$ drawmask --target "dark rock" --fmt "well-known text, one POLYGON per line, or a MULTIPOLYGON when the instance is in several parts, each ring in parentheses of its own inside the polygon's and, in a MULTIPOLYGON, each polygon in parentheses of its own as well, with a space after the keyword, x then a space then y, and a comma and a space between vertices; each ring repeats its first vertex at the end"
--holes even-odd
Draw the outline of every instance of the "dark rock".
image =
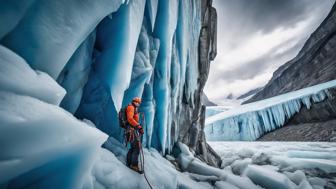
POLYGON ((237 99, 243 99, 250 96, 255 94, 262 90, 264 88, 260 87, 259 88, 253 89, 239 96, 237 99))
POLYGON ((312 104, 312 106, 308 110, 304 105, 301 109, 300 112, 290 119, 288 123, 290 125, 294 124, 307 123, 319 122, 326 121, 334 119, 336 119, 336 88, 332 88, 334 89, 330 89, 331 97, 319 103, 312 104))
POLYGON ((258 141, 316 141, 335 142, 336 140, 336 119, 332 120, 331 120, 324 122, 309 123, 294 125, 288 125, 281 128, 273 131, 265 135, 258 139, 258 141))
POLYGON ((217 104, 216 104, 208 99, 208 98, 204 92, 202 94, 201 100, 203 105, 208 106, 217 106, 217 104))
MULTIPOLYGON (((182 103, 179 107, 179 111, 178 118, 174 120, 172 124, 178 123, 181 126, 178 134, 178 140, 186 144, 194 151, 196 156, 210 165, 218 167, 221 165, 221 159, 211 147, 207 144, 204 131, 205 113, 205 107, 202 103, 202 96, 204 87, 208 77, 210 65, 210 61, 214 59, 217 53, 217 14, 215 8, 212 7, 212 0, 202 0, 202 27, 200 33, 198 51, 199 55, 198 64, 199 69, 198 88, 194 93, 193 103, 189 100, 184 92, 182 103)), ((184 91, 188 90, 186 85, 184 91)))
POLYGON ((234 97, 232 93, 230 93, 226 98, 226 99, 230 99, 230 100, 234 99, 234 97))

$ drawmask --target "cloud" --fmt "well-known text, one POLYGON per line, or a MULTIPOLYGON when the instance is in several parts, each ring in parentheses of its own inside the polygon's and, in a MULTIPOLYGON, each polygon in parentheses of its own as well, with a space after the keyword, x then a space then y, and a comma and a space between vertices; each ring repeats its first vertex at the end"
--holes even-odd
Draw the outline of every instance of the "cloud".
POLYGON ((298 41, 294 41, 294 43, 290 41, 286 41, 277 46, 270 49, 262 55, 250 60, 245 61, 243 66, 238 66, 232 69, 225 70, 218 75, 215 76, 224 78, 228 81, 240 80, 244 80, 253 78, 260 74, 263 74, 265 70, 269 70, 270 69, 275 71, 276 68, 281 65, 288 60, 294 57, 297 53, 302 47, 305 41, 306 40, 300 40, 298 41))
POLYGON ((311 0, 214 0, 214 5, 217 10, 218 16, 218 53, 216 58, 211 64, 209 78, 204 90, 209 99, 219 104, 224 101, 226 96, 232 93, 236 97, 255 88, 264 86, 271 77, 273 72, 280 66, 296 56, 309 36, 318 26, 327 15, 335 0, 325 0, 321 1, 311 0))
POLYGON ((218 9, 220 9, 220 14, 224 15, 222 23, 225 23, 225 25, 219 24, 229 30, 227 23, 233 26, 238 24, 242 26, 238 27, 233 28, 240 28, 242 32, 256 32, 261 31, 264 33, 268 33, 280 27, 294 27, 300 21, 310 17, 310 15, 325 11, 329 7, 332 2, 331 0, 325 0, 321 1, 313 0, 214 0, 214 6, 218 9))

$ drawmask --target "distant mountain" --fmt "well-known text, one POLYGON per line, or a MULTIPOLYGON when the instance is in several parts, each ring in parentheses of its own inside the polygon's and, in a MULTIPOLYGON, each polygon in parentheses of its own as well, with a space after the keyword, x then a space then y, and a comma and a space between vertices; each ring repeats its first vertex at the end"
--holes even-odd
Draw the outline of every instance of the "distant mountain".
POLYGON ((336 79, 336 28, 336 3, 329 14, 314 33, 310 37, 306 42, 304 46, 296 57, 285 64, 275 71, 271 79, 264 88, 244 103, 249 103, 289 92, 336 79))
MULTIPOLYGON (((321 83, 336 79, 336 5, 335 3, 329 14, 313 34, 312 34, 296 57, 282 66, 274 72, 272 78, 262 90, 257 93, 251 98, 243 103, 248 103, 261 100, 321 83)), ((289 127, 279 130, 275 130, 263 139, 272 140, 294 140, 307 140, 312 141, 316 140, 323 141, 327 140, 330 141, 334 140, 335 134, 328 138, 325 133, 331 133, 330 128, 334 128, 333 125, 336 119, 336 88, 328 89, 328 98, 321 102, 312 104, 309 108, 302 106, 299 112, 294 115, 286 124, 289 127), (297 127, 293 125, 298 125, 297 127)), ((314 102, 313 98, 308 100, 314 102)))
POLYGON ((203 91, 201 100, 203 105, 208 106, 216 106, 218 105, 209 100, 205 93, 203 91))
POLYGON ((238 100, 246 98, 257 93, 263 89, 263 87, 258 87, 260 88, 253 89, 245 93, 237 98, 238 100))
POLYGON ((225 98, 230 100, 234 99, 234 97, 232 93, 231 93, 225 98))

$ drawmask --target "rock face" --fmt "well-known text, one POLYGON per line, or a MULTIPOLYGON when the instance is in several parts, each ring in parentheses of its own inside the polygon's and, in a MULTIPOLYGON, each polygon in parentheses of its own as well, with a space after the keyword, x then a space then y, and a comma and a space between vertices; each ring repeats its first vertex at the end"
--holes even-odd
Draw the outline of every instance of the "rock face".
MULTIPOLYGON (((300 111, 300 112, 290 119, 288 123, 287 124, 289 125, 305 123, 323 122, 326 121, 336 119, 336 88, 332 88, 331 90, 330 88, 330 98, 327 98, 326 100, 319 103, 313 104, 312 105, 310 109, 308 109, 304 106, 300 111)), ((336 137, 336 132, 335 135, 336 137)))
POLYGON ((307 123, 296 125, 294 125, 290 124, 286 126, 269 133, 259 138, 258 141, 317 141, 332 142, 336 142, 336 120, 334 119, 335 120, 330 120, 325 122, 307 123))
POLYGON ((201 100, 203 105, 208 106, 217 106, 217 104, 216 104, 208 99, 208 98, 204 92, 202 94, 201 100))
POLYGON ((199 39, 199 44, 198 49, 199 59, 198 66, 199 78, 197 78, 198 84, 198 88, 196 93, 195 91, 194 102, 191 103, 186 101, 182 101, 180 115, 178 120, 182 126, 179 135, 179 140, 186 144, 195 152, 197 157, 211 165, 216 166, 220 166, 221 162, 220 158, 212 148, 207 144, 204 131, 205 115, 205 105, 202 104, 202 99, 203 89, 205 84, 208 77, 209 69, 210 65, 210 61, 214 59, 217 53, 217 16, 216 9, 212 7, 212 0, 202 0, 202 26, 199 39), (193 103, 195 107, 192 106, 193 103))
POLYGON ((254 89, 253 89, 239 96, 237 99, 243 99, 253 95, 257 93, 263 89, 262 87, 254 89))
POLYGON ((336 56, 335 52, 336 44, 336 5, 334 5, 331 11, 316 31, 309 38, 302 49, 296 57, 282 66, 277 70, 274 73, 272 78, 264 88, 250 99, 243 103, 248 103, 256 101, 289 92, 335 79, 336 79, 336 56))

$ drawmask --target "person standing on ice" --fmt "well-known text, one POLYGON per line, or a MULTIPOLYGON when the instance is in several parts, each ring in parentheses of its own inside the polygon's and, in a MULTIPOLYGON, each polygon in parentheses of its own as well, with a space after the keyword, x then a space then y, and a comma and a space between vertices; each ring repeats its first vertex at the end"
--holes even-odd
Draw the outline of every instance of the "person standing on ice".
POLYGON ((141 173, 140 169, 139 168, 138 161, 140 153, 141 143, 140 138, 140 134, 143 135, 144 131, 142 127, 139 122, 140 114, 139 116, 138 107, 139 107, 141 103, 141 99, 139 97, 135 97, 132 101, 126 108, 126 117, 127 121, 126 126, 126 142, 131 144, 131 146, 127 154, 127 166, 131 168, 133 170, 137 172, 141 173))

